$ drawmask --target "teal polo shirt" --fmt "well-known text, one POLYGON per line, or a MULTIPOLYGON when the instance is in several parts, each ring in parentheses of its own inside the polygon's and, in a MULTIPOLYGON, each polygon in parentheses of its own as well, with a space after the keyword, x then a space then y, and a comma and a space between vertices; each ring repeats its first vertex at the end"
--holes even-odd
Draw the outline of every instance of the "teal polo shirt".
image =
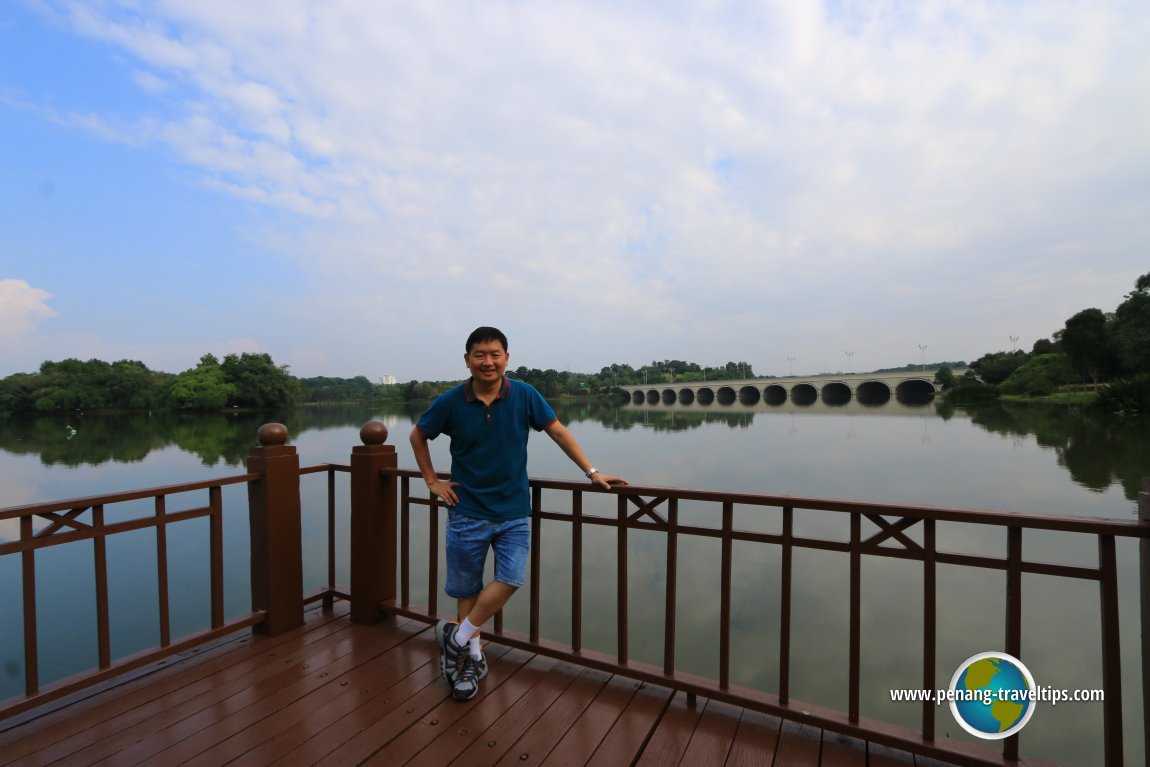
POLYGON ((498 397, 488 406, 476 397, 470 380, 438 396, 418 420, 417 427, 427 439, 433 440, 443 433, 450 437, 451 479, 460 483, 456 490, 459 500, 456 510, 474 518, 495 521, 504 521, 531 516, 530 495, 527 467, 527 444, 531 429, 541 431, 558 419, 553 409, 535 388, 525 383, 504 377, 498 397))

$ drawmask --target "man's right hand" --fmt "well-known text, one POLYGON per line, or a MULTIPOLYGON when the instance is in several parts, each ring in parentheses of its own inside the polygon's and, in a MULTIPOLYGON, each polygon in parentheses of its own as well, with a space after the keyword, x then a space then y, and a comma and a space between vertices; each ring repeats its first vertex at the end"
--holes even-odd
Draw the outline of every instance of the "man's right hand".
POLYGON ((458 504, 459 499, 453 488, 460 484, 457 482, 437 478, 435 481, 428 484, 429 490, 443 501, 447 506, 452 507, 458 504))

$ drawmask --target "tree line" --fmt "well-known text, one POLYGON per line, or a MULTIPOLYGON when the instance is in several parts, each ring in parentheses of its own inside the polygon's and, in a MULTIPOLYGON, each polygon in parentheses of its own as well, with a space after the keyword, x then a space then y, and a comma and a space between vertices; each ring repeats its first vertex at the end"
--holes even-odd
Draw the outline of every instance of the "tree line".
MULTIPOLYGON (((43 362, 36 373, 16 373, 0 380, 0 415, 8 415, 97 410, 177 410, 210 411, 234 408, 274 409, 309 403, 388 401, 395 402, 428 401, 461 381, 412 381, 396 384, 374 383, 363 375, 349 378, 319 376, 300 378, 291 375, 287 366, 277 365, 267 353, 245 353, 218 358, 210 353, 202 356, 196 366, 177 374, 150 370, 144 363, 134 360, 106 361, 69 359, 43 362)), ((529 383, 549 397, 603 395, 624 384, 747 378, 756 376, 750 363, 733 361, 713 368, 679 360, 664 360, 637 367, 615 363, 594 374, 521 367, 507 372, 512 377, 529 383)))
POLYGON ((204 355, 195 367, 176 374, 153 371, 140 361, 122 360, 111 363, 95 359, 84 361, 76 359, 43 362, 36 373, 17 373, 0 380, 0 414, 18 414, 97 410, 217 410, 225 408, 272 408, 294 405, 302 392, 300 382, 288 373, 287 366, 277 366, 268 354, 260 353, 227 354, 222 361, 211 354, 204 355))
POLYGON ((965 379, 954 379, 949 370, 942 369, 936 378, 959 399, 993 398, 1001 394, 1044 396, 1069 386, 1086 385, 1098 392, 1097 405, 1102 409, 1125 413, 1150 413, 1150 272, 1136 279, 1134 288, 1114 310, 1108 313, 1096 308, 1083 309, 1072 316, 1050 338, 1038 339, 1029 352, 1017 350, 988 353, 970 363, 970 370, 965 379))
MULTIPOLYGON (((140 361, 65 360, 44 362, 36 373, 18 373, 0 380, 0 415, 59 412, 77 410, 218 410, 227 408, 264 409, 289 407, 301 403, 373 401, 413 402, 430 400, 460 381, 410 381, 398 384, 375 383, 363 376, 297 378, 265 353, 228 354, 222 360, 208 353, 194 367, 177 374, 152 371, 140 361)), ((993 398, 1003 393, 1033 396, 1047 395, 1067 385, 1087 384, 1100 392, 1098 399, 1101 407, 1117 412, 1150 412, 1150 275, 1138 277, 1134 288, 1110 314, 1093 307, 1076 313, 1050 338, 1037 340, 1030 351, 1017 350, 988 353, 970 363, 967 377, 956 379, 949 364, 926 366, 937 369, 936 379, 957 399, 993 398)), ((712 367, 681 360, 656 360, 638 367, 615 363, 590 373, 519 367, 507 374, 536 387, 547 397, 605 395, 624 385, 715 380, 743 380, 759 377, 747 361, 731 361, 712 367)))

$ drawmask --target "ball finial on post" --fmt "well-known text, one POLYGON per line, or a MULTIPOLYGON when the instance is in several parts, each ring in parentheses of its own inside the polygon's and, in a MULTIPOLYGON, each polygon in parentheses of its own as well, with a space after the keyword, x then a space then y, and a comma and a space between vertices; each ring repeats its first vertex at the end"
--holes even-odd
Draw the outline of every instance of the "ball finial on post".
POLYGON ((368 422, 363 425, 360 431, 360 438, 364 445, 384 445, 388 436, 388 429, 382 422, 373 420, 368 422))
POLYGON ((260 427, 257 433, 258 440, 261 446, 266 447, 285 445, 288 440, 288 429, 284 424, 278 423, 268 423, 260 427))

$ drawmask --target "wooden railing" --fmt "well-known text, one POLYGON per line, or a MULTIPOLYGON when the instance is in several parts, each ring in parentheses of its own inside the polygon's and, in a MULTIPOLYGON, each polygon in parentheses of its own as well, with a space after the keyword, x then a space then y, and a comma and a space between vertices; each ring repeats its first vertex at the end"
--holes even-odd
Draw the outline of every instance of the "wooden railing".
MULTIPOLYGON (((0 520, 19 520, 19 539, 0 543, 0 556, 19 556, 24 680, 24 696, 0 702, 1 720, 162 660, 247 627, 268 634, 278 634, 303 623, 303 605, 320 600, 328 607, 334 599, 348 597, 347 591, 335 583, 337 553, 334 548, 336 474, 349 472, 351 467, 326 464, 301 469, 295 448, 286 445, 287 433, 283 425, 271 424, 259 430, 260 446, 251 450, 246 473, 224 478, 1 509, 0 520), (37 552, 64 545, 80 545, 90 540, 93 564, 92 581, 97 667, 65 679, 41 680, 41 650, 37 566, 37 552), (154 537, 158 645, 125 657, 112 656, 113 623, 110 608, 108 542, 117 535, 151 529, 154 537), (169 540, 186 522, 208 519, 209 626, 185 636, 173 639, 169 540), (227 620, 225 613, 223 489, 240 483, 247 485, 250 522, 251 610, 227 620), (325 472, 328 479, 327 512, 327 586, 303 595, 300 519, 300 476, 325 472), (126 505, 150 501, 151 514, 135 517, 126 505)), ((80 581, 69 588, 82 593, 90 584, 80 581)), ((15 620, 5 620, 5 631, 14 630, 15 620)))
MULTIPOLYGON (((501 643, 593 668, 711 698, 958 764, 1008 765, 1018 760, 1019 735, 1007 739, 1001 752, 939 736, 934 702, 922 702, 918 728, 902 727, 861 716, 860 683, 864 637, 861 615, 866 599, 862 577, 863 558, 891 558, 918 563, 922 585, 922 689, 937 690, 939 564, 996 571, 1003 575, 1006 609, 1004 651, 1021 658, 1023 573, 1098 582, 1106 765, 1123 764, 1122 671, 1118 631, 1116 538, 1140 540, 1144 662, 1150 638, 1147 575, 1150 570, 1150 484, 1145 484, 1139 505, 1142 521, 1066 517, 635 486, 615 488, 609 497, 589 483, 532 479, 532 543, 525 632, 508 630, 499 614, 489 632, 501 643), (791 694, 795 577, 794 554, 800 550, 837 552, 849 559, 846 711, 795 700, 791 694), (779 553, 776 690, 766 691, 732 683, 732 577, 737 561, 735 544, 772 547, 779 553), (678 545, 685 539, 707 539, 719 543, 718 671, 714 678, 683 672, 678 655, 679 586, 685 567, 678 545), (636 532, 662 536, 665 558, 661 664, 631 657, 628 537, 636 532), (613 653, 588 649, 584 635, 584 533, 594 527, 614 535, 616 623, 613 653), (544 635, 540 605, 553 569, 542 567, 543 540, 558 529, 570 544, 570 631, 564 642, 544 635), (1098 550, 1097 565, 1050 564, 1023 557, 1023 538, 1034 531, 1058 531, 1093 538, 1098 550), (1005 530, 1006 556, 963 554, 941 549, 936 542, 939 522, 1005 530), (846 539, 796 534, 796 519, 814 511, 843 516, 850 530, 846 539), (739 528, 736 514, 771 514, 778 522, 774 533, 739 528), (687 524, 679 514, 682 504, 713 509, 714 524, 687 524), (864 519, 875 529, 864 537, 864 519)), ((399 469, 383 423, 366 424, 348 465, 324 464, 303 469, 282 425, 263 426, 244 474, 215 480, 0 510, 0 519, 20 519, 20 539, 0 544, 0 554, 21 556, 25 660, 25 696, 0 705, 1 719, 244 627, 274 635, 301 625, 306 602, 350 599, 352 621, 369 624, 398 614, 429 622, 456 615, 438 605, 442 506, 428 493, 416 471, 399 469), (36 553, 46 547, 91 540, 94 549, 98 668, 77 678, 41 685, 37 672, 36 553), (160 646, 126 658, 113 658, 110 651, 106 541, 110 535, 151 528, 155 531, 160 646), (207 517, 210 525, 211 626, 191 636, 173 640, 169 621, 167 531, 174 524, 207 517), (252 572, 250 613, 225 621, 221 548, 222 488, 247 484, 252 572), (317 472, 327 474, 327 585, 311 594, 303 594, 300 478, 317 472), (350 589, 336 585, 336 474, 350 473, 350 589), (151 498, 151 515, 110 523, 103 518, 108 505, 151 498), (167 500, 179 494, 207 492, 207 504, 173 512, 167 500), (426 604, 415 604, 410 596, 414 582, 425 584, 426 604), (415 550, 426 554, 422 573, 414 567, 415 550), (35 518, 48 521, 47 527, 34 531, 35 518)), ((1150 690, 1150 663, 1143 662, 1143 701, 1150 690)))
MULTIPOLYGON (((1022 574, 1034 574, 1098 582, 1104 720, 1105 765, 1123 764, 1122 683, 1118 606, 1117 537, 1142 541, 1142 598, 1146 604, 1150 566, 1150 481, 1146 481, 1140 503, 1142 521, 1070 517, 637 486, 614 488, 615 515, 585 514, 586 495, 604 493, 588 483, 531 479, 533 524, 526 633, 507 630, 498 614, 489 635, 501 643, 646 682, 712 698, 953 763, 975 765, 1015 765, 1019 757, 1019 734, 1003 740, 1002 752, 939 736, 935 702, 922 701, 919 727, 913 730, 860 716, 863 586, 861 573, 864 556, 921 562, 922 596, 921 690, 939 690, 935 669, 938 656, 938 567, 944 564, 1002 572, 1006 598, 1004 652, 1022 658, 1022 574), (800 549, 838 552, 849 557, 847 711, 840 711, 791 698, 794 584, 793 554, 800 549), (731 582, 737 541, 780 549, 777 688, 772 693, 731 684, 731 582), (682 562, 678 553, 679 542, 689 536, 720 541, 720 570, 717 678, 704 678, 680 671, 677 662, 677 598, 682 562), (657 533, 665 537, 666 565, 662 665, 639 662, 629 653, 628 536, 633 530, 657 533), (591 526, 610 528, 616 539, 616 652, 610 655, 585 648, 583 634, 583 532, 591 526), (570 542, 572 598, 569 642, 542 636, 540 602, 552 571, 543 572, 541 542, 555 523, 566 527, 570 542), (1023 535, 1036 531, 1058 531, 1094 538, 1099 556, 1096 566, 1045 563, 1023 557, 1023 535), (1005 557, 947 552, 937 546, 937 524, 952 523, 1006 531, 1005 557), (795 517, 811 510, 847 516, 850 533, 846 541, 795 534, 795 517), (780 533, 742 531, 734 526, 735 509, 758 509, 781 517, 780 533), (678 510, 683 501, 713 507, 716 526, 684 524, 678 510), (557 506, 543 503, 544 493, 568 498, 557 506), (874 524, 874 534, 863 536, 863 519, 874 524), (919 542, 911 536, 917 526, 919 542)), ((428 621, 456 616, 438 605, 442 505, 427 492, 416 470, 384 469, 385 482, 396 482, 399 499, 399 583, 378 606, 384 611, 428 621), (427 604, 414 604, 410 598, 414 581, 425 578, 427 604), (412 551, 426 545, 426 571, 412 573, 412 551), (412 539, 416 528, 426 531, 426 541, 412 539)), ((1144 678, 1150 657, 1150 630, 1144 605, 1144 678)), ((1150 692, 1150 680, 1143 679, 1143 701, 1150 692)))

